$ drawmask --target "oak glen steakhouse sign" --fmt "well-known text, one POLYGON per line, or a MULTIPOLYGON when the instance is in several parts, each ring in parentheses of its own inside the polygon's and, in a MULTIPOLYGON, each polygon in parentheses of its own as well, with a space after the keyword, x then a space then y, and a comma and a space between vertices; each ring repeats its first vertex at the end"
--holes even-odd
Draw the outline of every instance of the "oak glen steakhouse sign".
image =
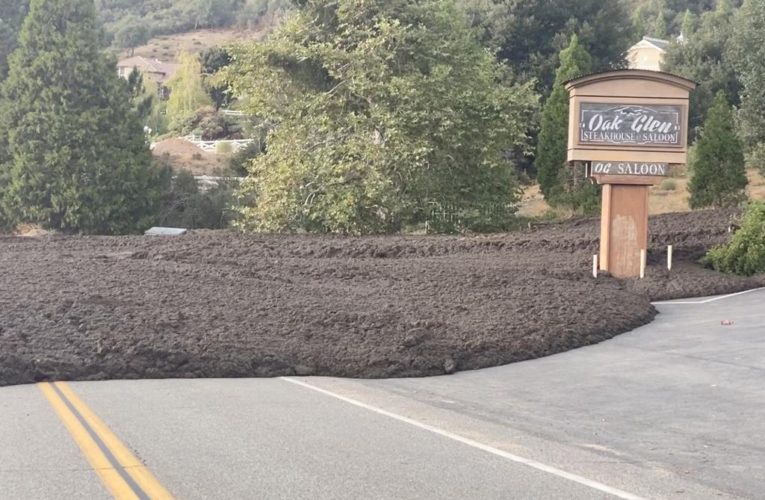
POLYGON ((647 147, 653 146, 668 147, 682 147, 683 141, 681 133, 683 116, 681 106, 671 105, 616 105, 612 103, 604 103, 582 102, 580 109, 579 140, 580 144, 605 145, 617 145, 647 147))

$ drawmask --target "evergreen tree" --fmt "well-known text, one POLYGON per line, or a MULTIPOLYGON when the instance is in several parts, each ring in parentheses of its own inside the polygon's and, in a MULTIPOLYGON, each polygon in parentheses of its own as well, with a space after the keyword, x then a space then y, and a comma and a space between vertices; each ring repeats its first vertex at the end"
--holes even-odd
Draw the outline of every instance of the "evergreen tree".
POLYGON ((16 47, 18 34, 20 28, 28 9, 28 0, 0 0, 0 82, 6 77, 8 68, 7 59, 16 47))
POLYGON ((561 64, 557 71, 552 93, 544 105, 536 161, 540 188, 546 200, 553 205, 568 205, 575 209, 584 209, 587 213, 598 207, 598 189, 584 178, 582 172, 576 172, 567 165, 567 151, 569 112, 569 97, 565 87, 565 82, 590 72, 592 63, 589 54, 579 43, 578 37, 574 34, 568 47, 560 53, 561 64))
POLYGON ((19 47, 11 56, 9 75, 2 87, 0 110, 0 180, 3 184, 0 199, 9 224, 36 223, 52 229, 96 233, 119 233, 139 230, 151 224, 158 208, 160 184, 142 128, 131 108, 128 84, 118 77, 114 63, 101 52, 100 37, 93 0, 33 0, 20 36, 19 47))
POLYGON ((129 75, 127 81, 131 96, 131 100, 133 108, 142 124, 152 113, 155 100, 156 92, 153 92, 145 86, 142 73, 135 67, 129 75))
POLYGON ((693 175, 689 183, 690 201, 691 208, 735 206, 746 198, 745 189, 748 184, 742 143, 736 134, 733 109, 728 103, 725 95, 720 91, 715 98, 708 117, 703 126, 700 137, 696 144, 691 167, 693 175))

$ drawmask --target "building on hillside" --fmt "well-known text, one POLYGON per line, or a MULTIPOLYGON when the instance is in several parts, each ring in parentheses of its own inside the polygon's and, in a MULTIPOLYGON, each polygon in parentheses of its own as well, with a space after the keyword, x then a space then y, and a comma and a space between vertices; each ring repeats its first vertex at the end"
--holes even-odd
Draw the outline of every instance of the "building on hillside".
POLYGON ((666 51, 671 42, 666 40, 645 36, 642 40, 628 49, 627 56, 628 65, 630 69, 636 69, 656 71, 660 71, 666 51))
POLYGON ((134 69, 138 69, 144 77, 145 85, 149 80, 157 86, 157 92, 161 98, 166 99, 170 93, 166 85, 167 82, 177 71, 180 65, 176 64, 163 62, 156 59, 150 59, 140 56, 135 56, 126 59, 120 60, 117 65, 118 73, 120 77, 127 79, 134 69))

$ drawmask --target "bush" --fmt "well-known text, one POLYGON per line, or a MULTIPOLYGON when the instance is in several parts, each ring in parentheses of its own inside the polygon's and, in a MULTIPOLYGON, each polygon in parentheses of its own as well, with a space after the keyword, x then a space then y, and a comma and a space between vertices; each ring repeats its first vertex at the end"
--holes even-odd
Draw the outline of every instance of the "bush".
POLYGON ((231 143, 229 142, 219 142, 216 146, 216 153, 220 155, 224 155, 231 154, 233 151, 233 147, 231 143))
POLYGON ((755 168, 759 171, 761 175, 765 176, 765 143, 760 144, 751 151, 748 157, 748 162, 750 166, 755 168))
POLYGON ((200 136, 204 141, 229 140, 242 139, 242 128, 236 121, 220 113, 213 106, 206 106, 197 110, 194 115, 187 120, 183 125, 182 130, 183 134, 193 133, 200 136))
POLYGON ((735 234, 730 242, 726 245, 715 248, 708 253, 702 262, 718 271, 748 276, 765 272, 765 203, 759 202, 753 202, 748 207, 744 215, 740 228, 735 234))
POLYGON ((660 184, 660 189, 666 191, 675 191, 677 188, 677 183, 675 180, 671 179, 666 179, 660 184))
POLYGON ((199 186, 196 179, 191 173, 185 171, 177 174, 173 180, 172 187, 164 196, 162 214, 162 225, 192 229, 220 229, 228 227, 233 220, 236 213, 231 207, 236 202, 234 194, 235 183, 222 180, 217 185, 204 189, 199 186))

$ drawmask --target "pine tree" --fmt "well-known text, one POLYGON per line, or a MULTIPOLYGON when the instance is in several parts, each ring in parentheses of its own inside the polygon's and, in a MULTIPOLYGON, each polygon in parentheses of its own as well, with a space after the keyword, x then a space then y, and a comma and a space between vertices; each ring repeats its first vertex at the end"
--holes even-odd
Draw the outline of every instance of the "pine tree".
POLYGON ((746 198, 745 189, 748 184, 742 143, 736 133, 733 108, 728 104, 725 94, 718 92, 702 129, 701 135, 696 144, 692 165, 693 176, 689 184, 690 204, 692 208, 735 206, 746 198))
POLYGON ((142 128, 131 106, 129 89, 126 82, 118 77, 114 62, 102 53, 93 0, 33 0, 19 38, 19 48, 11 55, 9 75, 0 94, 0 202, 10 224, 35 223, 51 229, 95 233, 119 233, 139 230, 151 224, 158 209, 160 194, 160 172, 154 167, 142 128))
POLYGON ((567 164, 567 150, 569 111, 569 98, 564 82, 591 72, 591 58, 585 49, 579 44, 578 37, 574 34, 569 46, 560 53, 560 65, 557 71, 553 91, 543 108, 541 129, 539 139, 536 162, 540 187, 545 198, 551 205, 569 205, 576 210, 582 208, 589 213, 598 206, 598 189, 583 178, 583 173, 573 171, 567 164))

